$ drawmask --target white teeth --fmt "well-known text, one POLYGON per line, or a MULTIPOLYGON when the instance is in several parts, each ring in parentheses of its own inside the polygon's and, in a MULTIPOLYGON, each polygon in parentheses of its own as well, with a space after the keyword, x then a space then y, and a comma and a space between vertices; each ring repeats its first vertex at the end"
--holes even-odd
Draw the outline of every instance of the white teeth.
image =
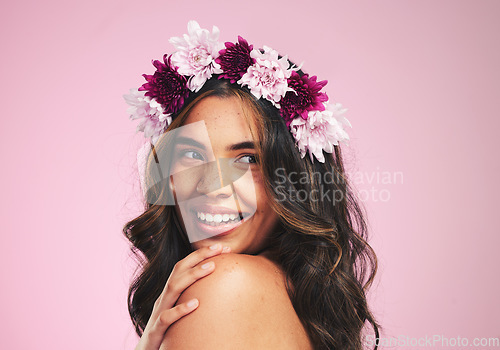
POLYGON ((222 223, 227 223, 231 221, 239 221, 239 215, 233 214, 211 214, 207 213, 197 212, 197 216, 200 220, 213 225, 222 223))

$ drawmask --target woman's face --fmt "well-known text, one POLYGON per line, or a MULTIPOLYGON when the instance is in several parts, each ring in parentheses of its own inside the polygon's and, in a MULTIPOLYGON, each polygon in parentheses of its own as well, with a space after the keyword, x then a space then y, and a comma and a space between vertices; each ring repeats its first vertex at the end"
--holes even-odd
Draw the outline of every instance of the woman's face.
POLYGON ((263 178, 257 162, 252 134, 257 135, 253 122, 249 127, 244 108, 237 97, 225 98, 209 96, 197 103, 188 116, 176 137, 171 175, 171 184, 176 200, 176 212, 195 250, 218 242, 225 246, 230 246, 234 253, 256 254, 266 247, 266 239, 278 221, 278 217, 271 208, 264 190, 263 178))

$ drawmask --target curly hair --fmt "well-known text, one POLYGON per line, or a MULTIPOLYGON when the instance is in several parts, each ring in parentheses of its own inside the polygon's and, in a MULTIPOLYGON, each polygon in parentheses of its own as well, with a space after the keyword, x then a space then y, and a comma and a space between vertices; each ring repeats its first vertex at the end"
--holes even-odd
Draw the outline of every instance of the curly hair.
MULTIPOLYGON (((286 288, 294 309, 305 328, 315 349, 362 349, 363 329, 370 324, 378 339, 378 325, 367 304, 366 293, 373 281, 377 268, 377 261, 374 251, 367 242, 367 228, 364 211, 354 194, 345 173, 340 146, 334 146, 334 152, 325 156, 325 163, 313 162, 307 157, 301 158, 295 147, 295 142, 277 108, 265 99, 257 99, 245 88, 213 76, 199 92, 191 94, 182 111, 175 116, 169 130, 180 127, 198 101, 208 96, 224 98, 236 97, 257 116, 257 158, 265 183, 265 188, 271 207, 279 217, 278 227, 270 233, 268 249, 276 262, 280 264, 286 276, 286 288)), ((137 333, 141 337, 153 308, 154 303, 160 294, 175 264, 194 250, 180 224, 173 206, 146 203, 142 214, 124 225, 123 232, 132 245, 131 249, 139 261, 140 271, 131 284, 128 296, 129 312, 137 333)))

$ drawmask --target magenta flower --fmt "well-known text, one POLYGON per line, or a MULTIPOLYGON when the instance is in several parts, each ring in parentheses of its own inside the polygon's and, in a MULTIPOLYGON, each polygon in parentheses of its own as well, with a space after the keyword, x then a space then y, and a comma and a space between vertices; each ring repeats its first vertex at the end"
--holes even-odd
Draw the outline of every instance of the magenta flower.
POLYGON ((175 113, 181 109, 185 100, 188 96, 189 92, 186 85, 187 82, 185 77, 179 74, 172 66, 169 57, 165 54, 163 58, 164 64, 157 60, 156 59, 153 63, 157 70, 153 75, 143 75, 147 82, 140 87, 138 91, 146 91, 145 95, 155 99, 158 103, 162 105, 166 113, 175 113))
POLYGON ((313 76, 309 78, 308 73, 301 76, 293 70, 290 77, 288 80, 288 86, 294 91, 288 91, 280 102, 281 109, 280 111, 281 115, 287 123, 288 126, 294 117, 300 116, 304 119, 307 119, 308 113, 311 111, 324 111, 324 105, 322 104, 328 100, 328 96, 324 93, 319 91, 327 84, 327 80, 317 82, 317 77, 313 76))
POLYGON ((255 49, 251 51, 250 56, 256 60, 254 64, 249 67, 247 71, 237 83, 243 86, 247 85, 254 96, 258 99, 262 97, 272 102, 275 107, 280 108, 279 102, 289 89, 287 81, 292 71, 289 67, 289 63, 286 56, 281 58, 278 57, 278 52, 268 47, 264 46, 264 54, 255 49))
POLYGON ((234 83, 240 79, 246 72, 249 67, 255 63, 255 59, 249 56, 253 48, 253 45, 248 45, 248 42, 240 36, 238 36, 238 43, 235 44, 230 42, 225 42, 226 49, 220 50, 220 56, 215 60, 221 67, 224 73, 218 78, 220 79, 224 78, 229 79, 231 83, 234 83))
POLYGON ((347 109, 343 109, 341 103, 336 103, 332 105, 324 103, 323 111, 310 111, 306 120, 300 117, 294 118, 290 124, 290 130, 295 139, 302 158, 303 158, 308 151, 311 161, 314 161, 313 156, 315 156, 320 163, 326 162, 322 151, 329 153, 333 152, 334 145, 338 145, 340 141, 346 143, 349 137, 344 129, 344 125, 351 127, 350 123, 343 115, 347 109))

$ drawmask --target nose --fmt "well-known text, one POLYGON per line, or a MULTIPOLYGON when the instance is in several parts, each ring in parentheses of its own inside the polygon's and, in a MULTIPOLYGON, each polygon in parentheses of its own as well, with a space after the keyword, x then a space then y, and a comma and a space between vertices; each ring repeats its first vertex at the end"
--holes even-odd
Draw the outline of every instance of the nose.
POLYGON ((232 189, 230 185, 232 184, 230 173, 229 174, 226 166, 221 166, 224 162, 220 160, 209 162, 203 165, 203 170, 202 175, 196 187, 197 192, 203 195, 216 198, 226 198, 232 196, 232 189))

